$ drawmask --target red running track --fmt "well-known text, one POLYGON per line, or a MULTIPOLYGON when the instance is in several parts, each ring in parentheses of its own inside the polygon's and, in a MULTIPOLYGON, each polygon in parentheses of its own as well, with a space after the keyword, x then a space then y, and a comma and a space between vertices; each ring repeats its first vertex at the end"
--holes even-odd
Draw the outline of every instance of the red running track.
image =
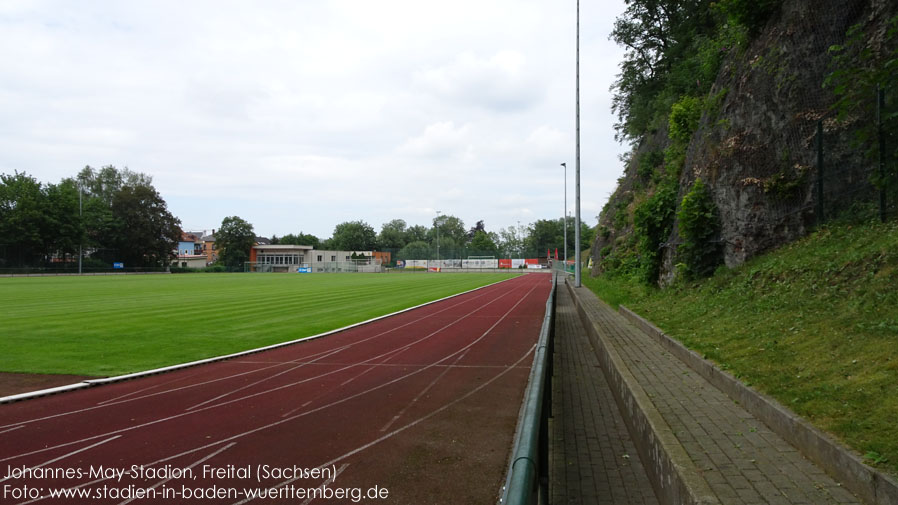
POLYGON ((59 503, 123 504, 128 503, 494 503, 499 493, 551 283, 550 275, 531 274, 319 339, 260 353, 169 373, 0 406, 0 504, 59 503), (58 498, 49 495, 62 489, 88 496, 58 498), (268 492, 274 496, 251 499, 251 492, 268 492), (320 475, 304 471, 321 468, 320 475))

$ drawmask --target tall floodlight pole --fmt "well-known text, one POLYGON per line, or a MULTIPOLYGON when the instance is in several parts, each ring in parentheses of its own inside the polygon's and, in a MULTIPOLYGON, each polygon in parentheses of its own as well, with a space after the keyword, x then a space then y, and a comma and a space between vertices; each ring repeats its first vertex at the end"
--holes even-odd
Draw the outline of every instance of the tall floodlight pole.
POLYGON ((580 205, 580 104, 579 81, 579 35, 580 31, 579 18, 579 0, 577 0, 576 31, 576 161, 575 222, 575 287, 581 287, 581 260, 580 205))
POLYGON ((82 200, 82 190, 80 182, 78 187, 79 191, 79 226, 80 230, 79 237, 79 249, 78 268, 78 272, 80 276, 82 273, 82 260, 83 254, 82 250, 83 234, 83 223, 82 200))
POLYGON ((562 264, 563 270, 566 265, 567 253, 568 255, 567 246, 567 196, 566 167, 566 163, 560 163, 564 168, 564 209, 563 216, 564 238, 564 256, 562 264))

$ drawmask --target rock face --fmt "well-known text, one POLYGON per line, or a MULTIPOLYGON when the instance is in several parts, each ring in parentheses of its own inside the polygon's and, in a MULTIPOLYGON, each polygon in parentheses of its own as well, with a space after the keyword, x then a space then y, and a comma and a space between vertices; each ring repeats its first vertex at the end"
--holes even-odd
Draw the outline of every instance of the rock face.
MULTIPOLYGON (((831 111, 837 97, 822 85, 832 69, 830 46, 845 43, 847 29, 860 22, 873 45, 882 34, 885 21, 897 13, 896 2, 888 0, 786 0, 778 13, 740 54, 731 54, 722 66, 709 96, 718 97, 717 106, 704 114, 688 148, 679 183, 678 203, 698 177, 708 185, 719 213, 725 265, 736 266, 758 254, 801 237, 825 215, 833 215, 862 195, 874 195, 870 177, 874 166, 852 141, 857 122, 875 120, 871 116, 839 121, 831 111), (818 122, 823 124, 823 170, 818 165, 817 132, 818 122), (823 200, 817 196, 822 178, 823 200)), ((604 250, 619 245, 633 229, 626 227, 613 210, 622 210, 638 180, 637 163, 642 153, 666 148, 666 131, 645 138, 632 157, 615 193, 600 217, 600 229, 592 249, 597 265, 604 250)), ((677 223, 664 247, 660 284, 670 282, 676 269, 677 223)))

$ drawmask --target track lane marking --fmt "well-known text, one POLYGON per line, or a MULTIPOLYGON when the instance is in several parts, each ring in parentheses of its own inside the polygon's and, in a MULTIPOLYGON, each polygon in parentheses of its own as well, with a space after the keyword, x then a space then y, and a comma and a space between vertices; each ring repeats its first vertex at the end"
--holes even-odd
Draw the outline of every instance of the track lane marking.
MULTIPOLYGON (((387 423, 379 430, 384 433, 392 424, 402 417, 402 415, 424 395, 435 386, 437 382, 443 378, 449 371, 452 367, 446 367, 442 372, 421 391, 387 423)), ((457 357, 453 364, 453 365, 457 363, 471 350, 467 349, 457 357)))
POLYGON ((23 428, 27 425, 21 424, 23 425, 14 426, 4 430, 0 431, 0 434, 8 433, 9 432, 19 429, 23 428))
MULTIPOLYGON (((264 377, 254 382, 226 392, 215 397, 189 407, 183 410, 189 411, 194 409, 221 399, 269 380, 298 369, 304 367, 305 363, 300 363, 296 365, 275 374, 264 377)), ((330 352, 323 355, 316 359, 324 359, 340 352, 347 347, 342 348, 338 348, 330 352)))
MULTIPOLYGON (((18 422, 7 425, 0 425, 0 429, 20 424, 25 425, 37 422, 80 413, 147 398, 209 384, 254 373, 281 366, 286 363, 292 363, 293 361, 278 362, 269 367, 264 367, 254 370, 230 375, 195 384, 158 392, 113 403, 108 403, 102 406, 98 405, 38 418, 18 422)), ((341 347, 347 348, 382 336, 440 313, 478 299, 487 295, 495 285, 490 285, 477 292, 476 296, 459 301, 440 310, 423 316, 409 322, 347 345, 341 347)), ((303 357, 308 358, 329 352, 334 349, 329 349, 303 357)), ((228 363, 227 360, 220 363, 228 363)), ((350 327, 347 331, 354 329, 350 327)))
MULTIPOLYGON (((236 442, 232 442, 200 459, 186 467, 186 469, 191 469, 232 447, 237 444, 236 442)), ((152 486, 147 489, 154 489, 172 480, 175 477, 169 477, 158 482, 152 486)), ((116 505, 125 505, 133 501, 138 498, 130 498, 116 505)))
MULTIPOLYGON (((107 439, 90 445, 55 458, 34 466, 29 467, 28 470, 34 470, 56 462, 66 458, 106 443, 121 437, 121 435, 117 435, 107 439)), ((10 476, 0 479, 0 483, 9 480, 10 476)))
MULTIPOLYGON (((429 365, 363 391, 321 406, 269 424, 258 427, 222 440, 216 443, 222 443, 284 423, 291 421, 351 400, 358 397, 380 389, 415 375, 451 358, 466 349, 474 345, 484 338, 536 289, 539 285, 535 285, 518 300, 508 311, 478 338, 463 348, 429 365)), ((243 398, 232 400, 216 405, 206 407, 188 412, 184 412, 145 423, 81 439, 76 441, 68 442, 0 459, 0 462, 7 461, 91 440, 105 436, 122 433, 169 421, 229 404, 238 401, 288 387, 289 385, 258 393, 243 398)))
MULTIPOLYGON (((533 353, 537 346, 536 343, 528 349, 526 353, 511 366, 500 372, 495 376, 467 393, 448 403, 426 415, 419 418, 376 439, 343 454, 323 464, 318 466, 319 469, 333 465, 342 460, 359 453, 425 421, 446 410, 475 394, 500 378, 510 371, 516 369, 520 363, 533 353)), ((293 478, 281 482, 268 489, 272 490, 290 484, 299 479, 293 478)), ((244 505, 252 499, 245 499, 232 505, 244 505)))

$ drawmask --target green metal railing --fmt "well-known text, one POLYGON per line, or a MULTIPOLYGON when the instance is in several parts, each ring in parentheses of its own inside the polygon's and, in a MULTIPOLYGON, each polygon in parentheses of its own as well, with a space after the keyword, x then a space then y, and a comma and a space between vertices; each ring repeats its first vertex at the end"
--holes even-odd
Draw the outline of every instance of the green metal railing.
POLYGON ((546 308, 528 384, 525 394, 506 482, 499 503, 503 505, 521 505, 546 502, 548 478, 548 422, 551 406, 551 388, 548 381, 552 374, 552 358, 554 342, 554 329, 556 274, 552 274, 552 290, 546 304, 546 308))

